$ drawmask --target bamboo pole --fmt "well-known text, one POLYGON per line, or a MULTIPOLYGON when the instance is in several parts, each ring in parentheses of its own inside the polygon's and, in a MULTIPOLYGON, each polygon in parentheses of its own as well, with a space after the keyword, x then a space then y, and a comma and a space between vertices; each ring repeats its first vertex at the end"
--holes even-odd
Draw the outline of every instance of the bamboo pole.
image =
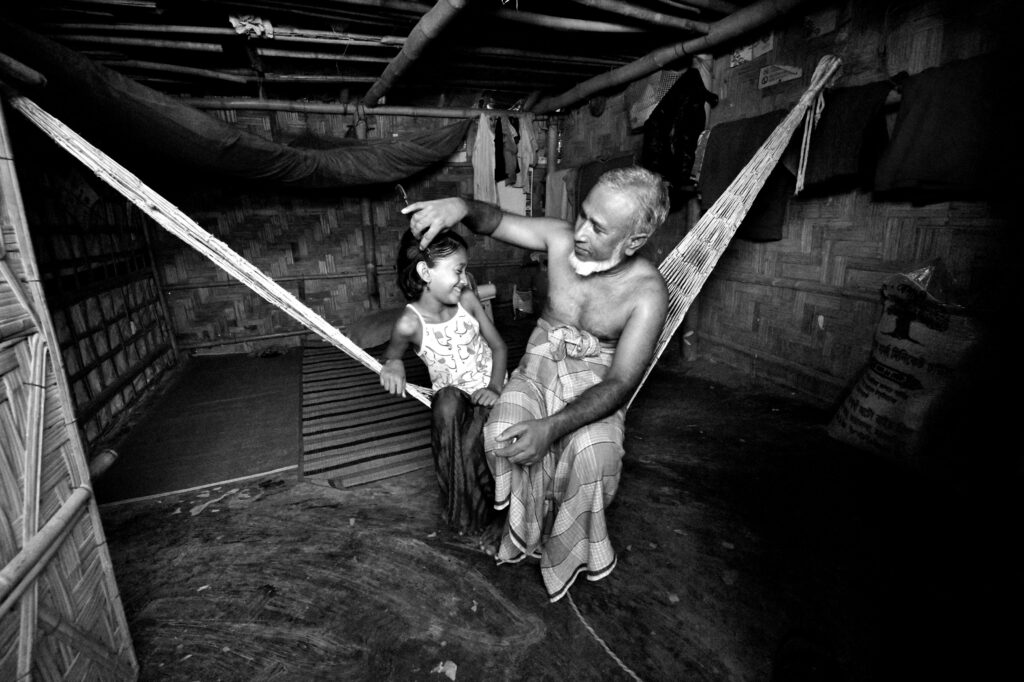
MULTIPOLYGON (((35 333, 29 341, 30 357, 29 379, 27 386, 26 414, 23 421, 25 432, 25 447, 23 473, 22 519, 22 547, 27 546, 38 530, 41 468, 45 407, 46 351, 45 341, 41 333, 35 333)), ((19 678, 28 678, 31 674, 37 627, 38 595, 38 583, 34 581, 28 588, 26 598, 21 600, 17 670, 19 678)))
POLYGON ((465 6, 467 0, 438 0, 436 4, 417 22, 400 51, 387 66, 378 80, 374 83, 363 97, 361 103, 366 106, 375 106, 395 82, 419 57, 427 47, 459 13, 465 6))
POLYGON ((617 0, 570 0, 575 3, 636 19, 658 26, 678 29, 695 33, 706 34, 710 28, 707 23, 678 17, 639 7, 617 0))
POLYGON ((580 19, 566 18, 512 10, 495 10, 494 15, 497 19, 559 30, 572 31, 606 33, 640 33, 646 29, 626 25, 580 19))
POLYGON ((224 72, 210 69, 182 66, 148 61, 107 59, 98 61, 103 65, 114 69, 124 68, 131 69, 139 69, 187 75, 245 84, 258 79, 256 75, 248 76, 224 72))
MULTIPOLYGON (((360 105, 355 103, 323 103, 299 102, 288 100, 268 100, 229 98, 182 98, 177 101, 185 105, 199 109, 266 111, 286 111, 310 113, 352 115, 360 112, 360 105)), ((523 112, 518 110, 401 106, 382 105, 361 109, 366 115, 385 115, 436 118, 461 118, 478 119, 480 115, 493 116, 520 116, 523 112)), ((546 115, 535 116, 535 120, 544 120, 546 115)))
POLYGON ((30 86, 41 87, 46 85, 46 78, 37 71, 18 61, 4 54, 0 53, 0 73, 30 86))
POLYGON ((694 8, 707 10, 722 14, 731 14, 739 9, 738 5, 720 0, 682 0, 680 3, 675 0, 657 0, 658 2, 682 9, 690 9, 694 8))
POLYGON ((255 52, 262 57, 270 57, 294 59, 304 59, 327 60, 342 62, 387 63, 391 60, 387 57, 379 57, 363 55, 353 55, 335 52, 323 52, 295 51, 286 49, 257 47, 255 52))
MULTIPOLYGON (((367 286, 367 295, 372 309, 379 309, 381 305, 377 275, 375 226, 371 200, 365 194, 360 200, 363 236, 363 253, 367 286)), ((357 114, 358 118, 356 125, 356 138, 364 141, 367 137, 367 122, 365 116, 357 114)))
MULTIPOLYGON (((399 46, 406 40, 402 36, 376 36, 343 32, 339 33, 275 25, 273 38, 266 39, 275 42, 299 42, 373 47, 378 46, 399 46)), ((162 25, 127 23, 106 24, 102 23, 76 23, 67 22, 50 24, 48 28, 76 31, 89 31, 98 30, 116 32, 157 33, 166 34, 170 33, 234 37, 239 35, 233 28, 183 25, 162 25)))
MULTIPOLYGON (((338 330, 225 244, 205 230, 125 168, 25 97, 13 94, 10 98, 10 104, 99 177, 138 206, 157 223, 198 251, 227 272, 243 282, 264 299, 278 307, 329 343, 342 350, 375 373, 381 372, 381 364, 338 330)), ((426 406, 430 407, 429 390, 409 383, 406 388, 407 392, 426 406)))
POLYGON ((3 605, 0 609, 1 617, 12 604, 8 598, 16 588, 24 583, 25 579, 35 566, 42 564, 41 560, 48 550, 54 547, 58 538, 75 522, 78 514, 87 504, 92 496, 92 489, 86 484, 82 484, 73 491, 61 506, 40 530, 29 539, 18 553, 0 572, 0 601, 3 605))
POLYGON ((657 71, 683 56, 707 51, 728 41, 759 28, 810 0, 761 0, 709 25, 707 35, 658 49, 627 65, 588 80, 557 96, 544 99, 535 106, 534 111, 541 113, 553 112, 579 102, 600 91, 636 80, 657 71))
POLYGON ((157 40, 128 38, 110 36, 74 35, 62 36, 62 40, 73 42, 97 44, 185 50, 189 51, 210 52, 223 52, 223 48, 220 44, 189 41, 157 40))

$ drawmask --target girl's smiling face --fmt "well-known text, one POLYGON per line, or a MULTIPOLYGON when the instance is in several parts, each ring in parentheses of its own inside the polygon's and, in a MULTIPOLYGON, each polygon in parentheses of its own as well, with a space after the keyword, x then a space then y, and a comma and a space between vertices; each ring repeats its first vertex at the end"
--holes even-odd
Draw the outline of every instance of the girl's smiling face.
POLYGON ((447 255, 436 259, 432 268, 423 263, 420 264, 420 277, 427 283, 423 294, 429 294, 442 303, 448 305, 454 305, 458 303, 463 290, 468 284, 467 270, 468 264, 468 255, 465 249, 460 248, 447 255))

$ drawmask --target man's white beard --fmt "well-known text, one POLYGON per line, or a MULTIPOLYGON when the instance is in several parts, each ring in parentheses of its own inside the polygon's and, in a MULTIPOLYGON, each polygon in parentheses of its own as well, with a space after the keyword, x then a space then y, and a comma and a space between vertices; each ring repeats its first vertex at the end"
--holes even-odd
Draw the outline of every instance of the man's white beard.
POLYGON ((576 255, 575 251, 569 252, 569 261, 572 268, 577 275, 581 277, 588 277, 595 274, 609 270, 622 262, 625 248, 624 241, 620 246, 616 248, 612 256, 606 260, 600 261, 581 261, 576 255))

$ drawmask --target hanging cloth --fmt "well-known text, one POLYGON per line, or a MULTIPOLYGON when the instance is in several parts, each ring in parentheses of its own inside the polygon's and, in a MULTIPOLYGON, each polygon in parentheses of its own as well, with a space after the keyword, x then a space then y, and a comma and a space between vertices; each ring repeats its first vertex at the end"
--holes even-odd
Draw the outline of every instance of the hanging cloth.
POLYGON ((487 118, 483 113, 478 119, 477 132, 473 148, 472 163, 474 174, 474 199, 495 204, 498 204, 498 194, 494 177, 495 169, 495 138, 487 118))
MULTIPOLYGON (((517 148, 518 165, 520 173, 516 182, 516 186, 523 186, 529 181, 527 174, 530 168, 536 165, 537 144, 534 129, 534 118, 532 114, 523 114, 519 119, 519 138, 517 148)), ((526 186, 527 193, 532 189, 526 186)))
POLYGON ((501 127, 501 151, 504 171, 501 177, 495 179, 505 180, 507 186, 521 186, 521 182, 517 182, 517 135, 507 115, 501 115, 499 119, 501 127))

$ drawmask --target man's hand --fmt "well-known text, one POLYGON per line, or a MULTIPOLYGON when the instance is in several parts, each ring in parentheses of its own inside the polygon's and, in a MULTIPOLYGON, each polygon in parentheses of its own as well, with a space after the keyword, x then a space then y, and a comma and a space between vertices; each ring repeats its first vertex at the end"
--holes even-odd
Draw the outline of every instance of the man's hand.
POLYGON ((446 198, 434 200, 415 202, 405 207, 400 211, 404 214, 413 214, 410 220, 410 228, 414 236, 420 238, 420 249, 426 248, 441 230, 454 226, 465 218, 468 213, 468 206, 462 198, 446 198))
POLYGON ((504 457, 517 464, 528 466, 541 460, 548 451, 554 438, 551 427, 547 420, 528 420, 512 426, 505 430, 496 440, 500 443, 509 443, 506 447, 493 451, 495 456, 504 457))
POLYGON ((485 387, 477 390, 471 395, 471 400, 473 404, 489 407, 495 405, 498 399, 498 393, 489 387, 485 387))
POLYGON ((401 359, 389 359, 384 364, 380 376, 380 383, 385 390, 391 394, 397 396, 406 397, 405 388, 406 381, 404 364, 401 359))

